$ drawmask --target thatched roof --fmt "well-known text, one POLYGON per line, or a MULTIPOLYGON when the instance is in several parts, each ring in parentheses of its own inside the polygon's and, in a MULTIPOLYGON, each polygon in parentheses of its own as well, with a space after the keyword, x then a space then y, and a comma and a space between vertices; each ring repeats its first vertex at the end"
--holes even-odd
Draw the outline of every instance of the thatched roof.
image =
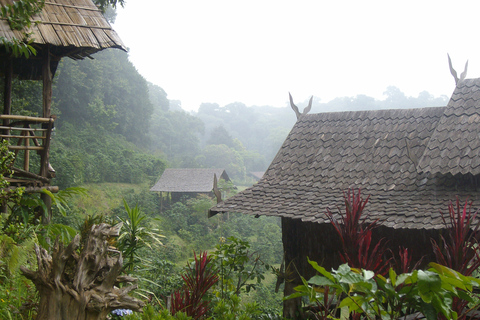
MULTIPOLYGON (((94 4, 91 0, 49 0, 45 2, 45 7, 39 15, 33 17, 33 20, 40 23, 32 28, 34 44, 39 45, 44 45, 48 44, 57 47, 57 53, 62 56, 69 56, 73 58, 83 58, 100 50, 108 48, 112 48, 126 49, 121 40, 104 17, 101 12, 94 4)), ((21 39, 23 34, 19 31, 11 30, 6 20, 0 20, 0 35, 8 39, 15 37, 21 39)), ((0 5, 12 4, 14 0, 0 0, 0 5)))
POLYGON ((188 192, 203 193, 207 193, 213 191, 214 175, 215 173, 218 180, 223 179, 227 181, 230 180, 224 169, 205 169, 188 168, 184 169, 166 169, 159 180, 157 182, 149 191, 166 192, 179 192, 184 193, 188 192))
MULTIPOLYGON (((36 57, 32 57, 28 60, 22 59, 15 59, 14 73, 25 79, 38 79, 40 74, 43 48, 49 47, 49 52, 57 58, 57 64, 61 57, 67 56, 74 59, 82 59, 104 49, 111 48, 118 48, 126 51, 126 47, 100 11, 91 0, 47 0, 41 13, 33 17, 33 20, 40 23, 33 26, 28 32, 32 32, 33 46, 37 49, 38 53, 36 57), (22 60, 22 63, 17 62, 22 60)), ((22 31, 11 30, 6 20, 0 19, 0 37, 4 37, 8 40, 13 38, 22 39, 23 35, 22 31)), ((14 0, 0 0, 1 5, 11 4, 14 0)), ((5 49, 0 47, 0 57, 5 53, 5 49)), ((57 68, 55 63, 52 72, 57 68)))
MULTIPOLYGON (((459 171, 452 161, 444 161, 442 174, 420 169, 419 160, 424 168, 436 168, 441 159, 461 159, 465 164, 461 172, 476 174, 478 159, 471 160, 468 152, 469 148, 462 140, 473 141, 464 135, 480 130, 480 105, 476 98, 471 107, 463 107, 464 111, 459 113, 456 108, 463 101, 471 101, 473 96, 477 96, 480 79, 460 83, 447 107, 412 109, 342 112, 305 115, 298 120, 262 179, 254 186, 211 208, 211 214, 228 211, 234 211, 248 214, 277 216, 321 223, 328 222, 325 215, 326 207, 337 213, 337 206, 343 206, 342 190, 350 188, 361 188, 364 195, 372 195, 367 208, 373 219, 379 218, 387 226, 394 228, 437 229, 443 226, 439 210, 447 211, 448 200, 455 200, 455 195, 460 195, 464 199, 468 196, 473 200, 480 199, 480 194, 475 189, 477 180, 472 176, 452 176, 459 171), (436 135, 443 145, 438 144, 439 154, 433 153, 432 140, 436 135), (429 162, 428 155, 436 155, 429 162), (451 131, 446 131, 443 127, 449 127, 451 131)), ((476 151, 479 142, 477 137, 470 152, 476 151)))

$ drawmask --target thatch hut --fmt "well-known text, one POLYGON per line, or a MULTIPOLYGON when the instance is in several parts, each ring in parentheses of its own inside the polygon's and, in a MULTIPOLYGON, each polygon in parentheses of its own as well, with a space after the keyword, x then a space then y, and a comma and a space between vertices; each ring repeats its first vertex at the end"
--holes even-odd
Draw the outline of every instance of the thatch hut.
POLYGON ((150 190, 154 192, 160 192, 162 201, 164 197, 168 198, 173 202, 179 202, 183 197, 191 198, 201 194, 207 195, 213 197, 214 195, 215 179, 227 182, 231 181, 225 169, 212 168, 170 168, 165 170, 160 178, 150 190))
MULTIPOLYGON (((312 275, 313 270, 307 262, 307 257, 320 263, 326 268, 337 267, 340 262, 337 251, 340 247, 339 239, 325 213, 328 207, 335 214, 336 208, 344 206, 342 191, 351 188, 361 188, 362 194, 371 196, 366 208, 372 220, 379 219, 383 224, 376 235, 386 237, 394 251, 400 245, 409 248, 415 259, 427 255, 426 260, 432 259, 430 237, 436 237, 444 226, 440 212, 448 212, 448 202, 458 196, 464 201, 469 197, 477 208, 480 203, 480 110, 480 78, 459 81, 447 106, 430 108, 339 112, 301 115, 262 179, 252 187, 211 208, 210 215, 226 212, 241 212, 247 214, 280 217, 282 222, 282 238, 285 254, 285 266, 292 266, 293 278, 285 284, 285 295, 291 294, 299 283, 298 273, 307 278, 312 275)), ((292 300, 284 303, 284 316, 294 318, 301 302, 292 300)))
MULTIPOLYGON (((54 192, 59 189, 50 185, 51 179, 54 175, 54 171, 49 164, 49 150, 50 138, 55 118, 51 113, 52 91, 53 78, 61 58, 84 59, 101 50, 109 48, 117 48, 126 51, 126 47, 104 17, 102 13, 91 0, 51 0, 46 2, 41 12, 31 18, 34 23, 29 30, 11 30, 7 19, 0 19, 0 36, 8 40, 16 39, 23 40, 26 33, 30 33, 31 46, 36 50, 36 54, 28 57, 15 57, 7 47, 0 45, 0 74, 3 78, 4 86, 2 124, 2 139, 8 139, 11 145, 10 149, 14 151, 18 159, 22 159, 24 164, 15 163, 13 178, 9 179, 12 186, 26 187, 28 192, 38 192, 42 187, 54 192), (26 117, 12 114, 11 103, 12 81, 15 77, 24 80, 40 80, 43 84, 43 105, 38 107, 41 117, 26 117), (40 154, 40 172, 30 172, 30 153, 33 149, 40 154)), ((2 6, 12 4, 15 0, 0 0, 2 6)), ((45 196, 44 200, 48 202, 49 198, 45 196)))

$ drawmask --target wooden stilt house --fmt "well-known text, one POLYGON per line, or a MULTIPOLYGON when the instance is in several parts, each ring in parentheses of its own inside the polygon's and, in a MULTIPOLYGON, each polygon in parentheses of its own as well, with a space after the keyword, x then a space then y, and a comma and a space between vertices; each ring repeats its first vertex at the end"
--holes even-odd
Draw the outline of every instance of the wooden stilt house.
MULTIPOLYGON (((327 207, 333 213, 345 206, 342 191, 353 188, 362 190, 362 194, 371 196, 365 210, 369 212, 371 222, 378 219, 384 226, 375 230, 378 237, 385 237, 393 251, 398 252, 398 246, 406 247, 416 260, 426 255, 425 261, 434 260, 430 238, 436 238, 445 227, 440 212, 448 213, 448 203, 455 200, 457 196, 464 202, 467 198, 473 201, 473 208, 480 208, 480 79, 460 79, 447 106, 430 108, 339 112, 300 115, 296 123, 262 179, 254 185, 210 209, 210 215, 226 212, 241 212, 246 214, 281 217, 286 270, 285 295, 293 294, 295 286, 301 284, 299 274, 307 278, 313 275, 313 269, 307 262, 307 257, 318 262, 328 269, 339 266, 340 240, 326 215, 327 207)), ((301 300, 284 301, 284 317, 297 318, 301 313, 301 300)))
MULTIPOLYGON (((34 23, 30 30, 12 30, 6 19, 0 19, 0 36, 8 40, 16 39, 23 40, 26 33, 30 33, 31 45, 36 49, 36 54, 29 57, 15 57, 7 47, 0 45, 0 74, 3 78, 3 112, 1 116, 1 139, 9 140, 11 150, 15 152, 16 158, 13 164, 14 174, 9 180, 12 187, 26 187, 26 192, 37 192, 44 187, 55 193, 59 189, 51 184, 51 179, 54 175, 54 169, 50 166, 49 157, 50 142, 55 116, 51 114, 52 92, 52 83, 58 64, 63 57, 68 57, 74 59, 84 59, 101 50, 109 48, 118 48, 126 51, 126 47, 104 17, 102 13, 91 0, 48 0, 39 14, 32 16, 34 23), (15 77, 21 80, 33 80, 42 81, 43 85, 42 105, 38 106, 40 117, 31 117, 16 115, 11 106, 12 81, 15 77), (32 151, 40 154, 39 163, 32 165, 30 158, 32 151), (33 172, 32 167, 36 167, 38 171, 33 172)), ((1 6, 13 4, 15 0, 0 0, 1 6)), ((44 222, 48 223, 49 217, 45 217, 44 222)), ((44 198, 48 205, 49 198, 44 198)))

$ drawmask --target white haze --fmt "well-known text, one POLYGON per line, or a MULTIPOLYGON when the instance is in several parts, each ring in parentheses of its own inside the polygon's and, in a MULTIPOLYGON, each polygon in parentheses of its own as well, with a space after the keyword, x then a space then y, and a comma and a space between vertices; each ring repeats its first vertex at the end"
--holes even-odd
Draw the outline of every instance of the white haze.
POLYGON ((478 19, 480 3, 475 1, 336 1, 206 0, 127 0, 126 8, 119 10, 114 28, 130 50, 130 60, 147 80, 162 87, 168 94, 169 99, 181 100, 183 109, 196 110, 202 102, 214 102, 223 105, 236 101, 251 105, 286 106, 289 91, 297 102, 315 95, 325 103, 334 98, 362 94, 381 99, 388 85, 396 86, 407 95, 416 97, 422 91, 427 91, 436 96, 452 94, 455 82, 449 72, 447 57, 448 52, 459 75, 463 71, 464 63, 469 59, 468 77, 480 77, 480 52, 478 19))

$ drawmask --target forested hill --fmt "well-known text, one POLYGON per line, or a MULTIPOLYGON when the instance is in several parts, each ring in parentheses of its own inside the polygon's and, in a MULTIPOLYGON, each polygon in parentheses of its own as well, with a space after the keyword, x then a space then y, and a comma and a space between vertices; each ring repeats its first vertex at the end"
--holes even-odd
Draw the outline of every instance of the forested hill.
MULTIPOLYGON (((85 183, 108 182, 138 183, 148 181, 152 183, 160 176, 165 167, 223 167, 238 184, 246 181, 249 171, 265 171, 296 120, 294 113, 286 104, 282 108, 267 106, 247 106, 239 101, 223 106, 213 103, 202 103, 196 113, 188 113, 182 110, 180 101, 170 100, 163 89, 146 81, 128 60, 128 54, 119 50, 106 50, 94 55, 94 59, 79 60, 63 59, 56 71, 52 113, 57 115, 56 130, 52 143, 51 162, 57 172, 56 184, 63 188, 85 183)), ((414 98, 405 96, 398 88, 388 87, 385 93, 386 99, 381 101, 363 95, 339 98, 326 103, 314 96, 312 112, 411 107, 441 106, 447 104, 447 97, 436 98, 425 92, 414 98)), ((13 112, 28 115, 34 115, 40 112, 42 86, 39 82, 17 81, 14 86, 13 112)), ((307 104, 306 100, 297 104, 301 110, 307 104)))
POLYGON ((62 61, 57 71, 54 92, 54 113, 58 117, 52 150, 51 161, 57 172, 57 184, 63 187, 94 182, 115 182, 138 183, 146 180, 153 181, 158 178, 165 167, 225 167, 230 176, 240 183, 246 179, 248 171, 264 171, 275 154, 294 122, 294 114, 287 108, 280 109, 270 107, 248 108, 239 102, 222 108, 215 104, 203 104, 197 114, 188 113, 182 110, 179 101, 170 101, 163 89, 146 81, 128 60, 128 55, 118 50, 106 50, 95 55, 93 59, 77 61, 66 59, 62 61))

